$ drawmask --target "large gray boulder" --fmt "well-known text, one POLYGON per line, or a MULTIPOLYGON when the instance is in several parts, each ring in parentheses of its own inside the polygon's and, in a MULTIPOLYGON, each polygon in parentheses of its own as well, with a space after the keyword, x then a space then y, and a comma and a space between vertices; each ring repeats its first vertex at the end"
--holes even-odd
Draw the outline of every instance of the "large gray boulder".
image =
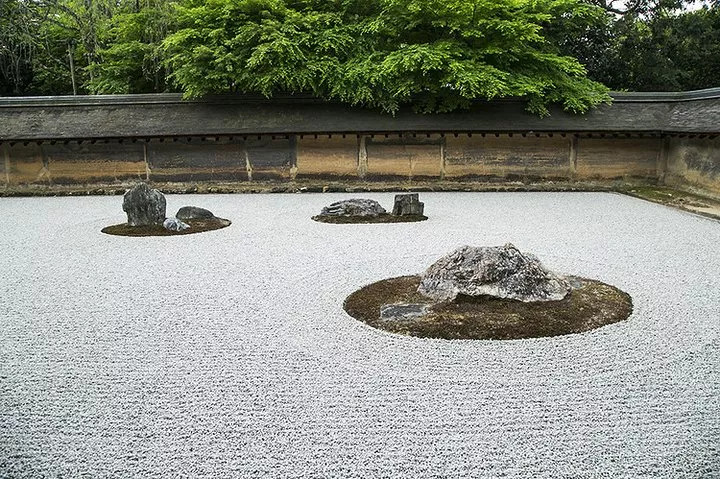
POLYGON ((210 211, 206 209, 198 207, 192 206, 184 206, 179 209, 175 217, 182 220, 199 219, 209 219, 214 218, 214 214, 210 211))
POLYGON ((166 215, 166 200, 163 194, 157 189, 151 189, 146 183, 139 183, 124 194, 123 209, 127 214, 129 226, 139 226, 162 225, 166 215))
POLYGON ((330 205, 322 209, 321 215, 336 216, 378 216, 387 212, 377 201, 368 199, 350 199, 333 203, 330 205))
POLYGON ((571 289, 566 281, 545 268, 534 255, 520 252, 512 243, 501 247, 476 247, 464 246, 435 262, 423 275, 418 291, 422 294, 435 300, 452 300, 459 294, 471 296, 490 296, 518 300, 524 302, 553 301, 563 299, 571 289))
POLYGON ((392 214, 396 216, 419 215, 423 215, 424 209, 424 203, 419 202, 419 196, 416 192, 411 194, 399 194, 395 196, 394 205, 392 214))

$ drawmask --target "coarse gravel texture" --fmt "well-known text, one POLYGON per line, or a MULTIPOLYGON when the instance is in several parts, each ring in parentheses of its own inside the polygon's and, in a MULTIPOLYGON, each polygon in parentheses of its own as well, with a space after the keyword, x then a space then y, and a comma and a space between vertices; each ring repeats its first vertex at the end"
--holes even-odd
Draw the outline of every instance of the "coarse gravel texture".
MULTIPOLYGON (((422 193, 429 221, 403 224, 327 225, 309 219, 326 204, 354 194, 167 196, 170 210, 187 203, 199 203, 233 222, 230 227, 200 235, 142 238, 115 237, 100 233, 101 227, 124 220, 118 197, 0 198, 0 477, 472 477, 575 478, 720 477, 720 222, 637 199, 605 193, 422 193), (347 316, 342 301, 359 287, 384 278, 419 273, 438 258, 461 245, 502 245, 508 242, 537 255, 550 270, 602 280, 631 294, 635 311, 628 320, 579 335, 516 341, 450 341, 412 338, 381 332, 347 316)), ((373 198, 390 205, 392 193, 377 193, 373 198)))

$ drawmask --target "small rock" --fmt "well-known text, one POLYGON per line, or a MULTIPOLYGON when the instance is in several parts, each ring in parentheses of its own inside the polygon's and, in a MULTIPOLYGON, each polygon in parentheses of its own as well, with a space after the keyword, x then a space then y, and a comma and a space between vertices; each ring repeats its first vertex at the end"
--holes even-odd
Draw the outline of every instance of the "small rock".
POLYGON ((164 219, 163 226, 166 230, 178 232, 190 228, 190 226, 177 218, 171 218, 164 219))
POLYGON ((184 220, 197 219, 205 219, 214 218, 214 214, 210 211, 206 209, 198 207, 192 206, 184 206, 179 209, 176 215, 176 218, 184 220))
POLYGON ((164 196, 158 189, 150 189, 146 183, 139 183, 124 194, 123 209, 127 214, 129 226, 146 226, 163 224, 166 213, 166 201, 164 196))
POLYGON ((380 319, 388 321, 405 321, 415 319, 426 315, 429 311, 431 305, 418 303, 396 303, 382 306, 380 310, 380 319))
POLYGON ((419 202, 419 196, 416 192, 411 194, 401 194, 395 195, 394 205, 392 214, 396 216, 419 215, 423 215, 424 209, 424 203, 419 202))
POLYGON ((502 247, 476 247, 464 246, 437 261, 424 273, 417 292, 436 300, 454 300, 458 294, 470 296, 490 296, 529 302, 562 300, 571 289, 566 281, 545 268, 534 255, 522 253, 510 243, 502 247))
POLYGON ((387 212, 376 200, 362 199, 350 199, 333 203, 330 205, 322 209, 321 215, 336 216, 378 216, 387 212))
POLYGON ((563 279, 567 282, 572 289, 578 289, 583 287, 583 286, 588 282, 579 277, 573 276, 565 276, 563 279))

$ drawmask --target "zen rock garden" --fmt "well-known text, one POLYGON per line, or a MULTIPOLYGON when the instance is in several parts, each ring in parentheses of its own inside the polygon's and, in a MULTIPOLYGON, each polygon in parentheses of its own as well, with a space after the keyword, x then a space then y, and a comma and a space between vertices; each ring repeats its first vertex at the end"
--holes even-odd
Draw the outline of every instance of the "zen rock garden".
POLYGON ((421 337, 452 339, 515 339, 552 336, 582 332, 627 319, 633 310, 630 296, 610 285, 594 280, 571 276, 560 276, 545 268, 536 256, 519 251, 512 243, 501 247, 476 247, 464 246, 437 260, 421 275, 386 279, 367 286, 351 294, 346 300, 344 306, 348 314, 374 327, 392 332, 421 337))
MULTIPOLYGON (((430 220, 400 225, 325 225, 309 220, 326 205, 355 195, 300 194, 167 196, 164 213, 160 195, 144 193, 157 201, 125 217, 121 196, 1 198, 0 248, 6 252, 0 282, 5 288, 0 331, 1 443, 0 477, 115 477, 162 478, 185 473, 199 477, 466 477, 476 475, 533 479, 616 477, 695 478, 716 476, 720 379, 720 254, 720 223, 630 197, 605 193, 419 193, 430 220), (122 222, 124 230, 165 229, 160 222, 172 217, 192 226, 192 215, 232 215, 233 225, 219 231, 175 238, 123 238, 100 234, 102 225, 122 222), (187 204, 205 208, 209 213, 180 209, 187 204), (144 215, 151 225, 128 226, 144 215)), ((393 195, 367 194, 391 213, 393 195)))
POLYGON ((424 215, 424 203, 420 202, 417 192, 409 194, 396 194, 392 213, 388 213, 377 201, 369 199, 351 199, 339 201, 323 208, 320 214, 312 217, 312 219, 319 222, 340 224, 357 223, 394 223, 423 221, 428 218, 424 215))
MULTIPOLYGON (((452 339, 516 339, 562 335, 582 332, 627 319, 633 308, 629 295, 612 286, 595 280, 572 276, 561 276, 547 269, 535 255, 522 252, 510 243, 500 247, 478 247, 464 246, 439 259, 419 275, 385 279, 361 288, 346 298, 343 309, 351 316, 374 327, 396 333, 420 337, 452 339)), ((166 198, 160 191, 140 182, 125 194, 122 207, 127 215, 127 223, 106 227, 102 231, 109 234, 131 236, 166 236, 194 233, 227 227, 231 221, 216 217, 210 210, 194 206, 182 206, 173 217, 166 217, 166 198)), ((396 195, 391 214, 373 199, 351 199, 335 202, 324 208, 313 220, 331 223, 388 223, 421 221, 427 219, 417 193, 396 195)))
POLYGON ((166 217, 166 198, 159 190, 150 188, 146 183, 139 183, 124 194, 122 209, 127 215, 127 223, 110 226, 102 229, 103 233, 125 236, 166 236, 196 233, 224 228, 232 224, 229 220, 217 217, 209 210, 194 206, 182 206, 174 217, 166 217))

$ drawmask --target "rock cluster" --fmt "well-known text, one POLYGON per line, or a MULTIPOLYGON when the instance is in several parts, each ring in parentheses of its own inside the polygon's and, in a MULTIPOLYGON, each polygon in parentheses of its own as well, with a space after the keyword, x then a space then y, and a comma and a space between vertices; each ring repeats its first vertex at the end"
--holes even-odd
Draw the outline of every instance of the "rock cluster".
POLYGON ((441 301, 454 299, 457 295, 478 296, 490 296, 518 300, 523 302, 554 301, 563 299, 571 289, 566 281, 545 268, 534 255, 520 252, 512 243, 501 247, 477 247, 463 246, 437 261, 423 274, 418 292, 432 299, 441 301))
POLYGON ((168 234, 157 227, 161 227, 170 232, 179 232, 196 233, 225 227, 230 225, 230 221, 217 217, 209 210, 194 206, 182 206, 174 217, 166 217, 166 198, 159 190, 150 188, 146 183, 142 182, 135 185, 125 193, 123 201, 123 209, 127 214, 127 223, 103 228, 103 232, 108 234, 128 236, 162 236, 168 234))
POLYGON ((416 192, 411 194, 399 194, 395 196, 394 205, 392 214, 396 216, 419 215, 419 216, 423 215, 424 209, 424 203, 419 202, 419 196, 416 192))
POLYGON ((377 201, 368 199, 350 199, 348 200, 338 201, 322 209, 321 215, 334 216, 378 216, 387 212, 377 201))
POLYGON ((143 226, 160 225, 164 222, 166 215, 166 200, 163 194, 157 189, 151 189, 146 183, 139 183, 124 194, 123 209, 127 214, 129 226, 143 226))

